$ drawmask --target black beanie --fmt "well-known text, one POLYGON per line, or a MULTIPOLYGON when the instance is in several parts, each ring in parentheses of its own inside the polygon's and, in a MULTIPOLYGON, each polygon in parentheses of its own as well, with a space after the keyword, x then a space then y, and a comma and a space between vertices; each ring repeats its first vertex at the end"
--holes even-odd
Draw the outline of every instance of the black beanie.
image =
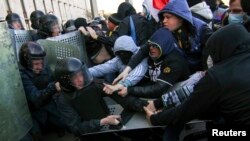
POLYGON ((108 17, 108 20, 114 24, 117 25, 119 25, 120 21, 121 21, 117 14, 118 13, 114 13, 108 17))
POLYGON ((190 8, 195 5, 199 3, 203 2, 203 0, 187 0, 187 2, 190 8))

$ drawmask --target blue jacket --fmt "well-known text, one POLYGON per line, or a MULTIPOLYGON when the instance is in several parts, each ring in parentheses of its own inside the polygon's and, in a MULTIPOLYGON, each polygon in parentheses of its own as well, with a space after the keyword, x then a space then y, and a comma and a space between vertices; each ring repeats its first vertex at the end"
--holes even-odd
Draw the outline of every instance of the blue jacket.
POLYGON ((194 31, 190 34, 191 33, 183 33, 186 35, 181 35, 181 40, 184 40, 183 37, 188 36, 188 41, 190 45, 188 48, 182 50, 185 52, 185 53, 189 63, 191 69, 194 68, 199 67, 197 68, 202 68, 201 59, 202 61, 202 49, 206 42, 206 41, 211 34, 212 33, 210 28, 208 27, 206 23, 192 16, 191 10, 190 12, 187 2, 185 1, 187 0, 171 0, 159 13, 158 15, 161 20, 163 17, 163 13, 170 13, 178 16, 185 20, 184 24, 188 23, 187 24, 186 26, 188 27, 190 31, 194 31))
POLYGON ((57 93, 53 79, 51 70, 47 67, 40 73, 42 74, 38 75, 35 75, 30 69, 20 68, 20 72, 23 85, 26 96, 33 119, 34 118, 41 123, 45 125, 47 120, 49 119, 53 122, 52 123, 60 127, 64 128, 64 124, 61 120, 61 116, 54 100, 57 97, 53 94, 57 93))
POLYGON ((40 75, 36 75, 29 69, 21 68, 20 71, 23 85, 26 96, 27 99, 30 105, 29 105, 31 109, 37 109, 41 107, 51 100, 52 95, 56 93, 56 89, 52 77, 50 69, 46 68, 42 71, 40 75))

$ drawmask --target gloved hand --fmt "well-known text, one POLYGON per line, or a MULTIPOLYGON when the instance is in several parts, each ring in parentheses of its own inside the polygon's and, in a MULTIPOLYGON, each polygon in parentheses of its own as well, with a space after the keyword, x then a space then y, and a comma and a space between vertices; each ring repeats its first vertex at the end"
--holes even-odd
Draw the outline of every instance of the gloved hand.
POLYGON ((37 109, 41 107, 49 102, 52 96, 53 95, 57 92, 56 85, 54 82, 52 82, 48 84, 47 88, 42 91, 40 96, 36 102, 34 104, 35 108, 37 109))
POLYGON ((55 82, 51 82, 51 84, 50 82, 44 92, 44 95, 52 95, 56 93, 57 92, 56 83, 55 82))
POLYGON ((147 100, 144 100, 132 97, 125 97, 125 98, 127 101, 126 109, 127 108, 134 111, 140 112, 144 112, 144 107, 145 107, 149 104, 147 100))

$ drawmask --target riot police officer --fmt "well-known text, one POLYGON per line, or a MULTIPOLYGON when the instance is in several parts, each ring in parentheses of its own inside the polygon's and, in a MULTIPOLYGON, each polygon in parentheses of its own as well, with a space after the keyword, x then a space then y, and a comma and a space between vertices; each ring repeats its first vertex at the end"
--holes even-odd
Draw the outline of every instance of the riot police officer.
POLYGON ((39 39, 45 39, 49 37, 53 37, 58 36, 61 34, 61 28, 59 24, 58 20, 56 16, 51 14, 47 14, 47 15, 42 16, 39 21, 39 27, 38 32, 33 38, 34 42, 35 41, 39 39))
POLYGON ((75 24, 75 20, 71 19, 69 20, 64 24, 63 29, 63 34, 75 31, 76 29, 75 24))
POLYGON ((10 29, 23 30, 24 28, 22 24, 21 19, 19 15, 15 13, 10 13, 6 16, 5 20, 7 21, 8 25, 8 26, 10 29))
MULTIPOLYGON (((63 118, 63 120, 66 124, 69 130, 75 135, 80 136, 85 133, 94 132, 100 131, 104 125, 116 125, 120 123, 120 115, 109 115, 109 111, 107 106, 102 98, 101 93, 100 95, 101 90, 98 83, 96 83, 86 67, 81 61, 75 58, 71 57, 69 58, 63 59, 59 61, 55 69, 55 73, 56 79, 60 82, 60 86, 62 91, 60 94, 57 104, 63 118)), ((93 140, 107 140, 111 138, 116 140, 120 140, 111 133, 109 134, 105 134, 105 136, 84 137, 84 140, 88 139, 93 140)))
POLYGON ((56 95, 59 89, 58 84, 54 80, 52 76, 51 70, 47 66, 45 62, 45 58, 46 54, 43 48, 38 43, 32 42, 27 42, 22 45, 20 49, 19 55, 20 65, 20 71, 24 89, 31 113, 34 122, 34 126, 31 130, 31 134, 40 136, 41 132, 41 127, 46 127, 48 122, 51 123, 60 129, 64 128, 64 126, 60 119, 61 117, 55 103, 56 95))
POLYGON ((38 10, 36 10, 32 12, 30 16, 31 23, 31 27, 34 29, 38 30, 39 28, 39 21, 41 17, 45 15, 42 11, 38 10))

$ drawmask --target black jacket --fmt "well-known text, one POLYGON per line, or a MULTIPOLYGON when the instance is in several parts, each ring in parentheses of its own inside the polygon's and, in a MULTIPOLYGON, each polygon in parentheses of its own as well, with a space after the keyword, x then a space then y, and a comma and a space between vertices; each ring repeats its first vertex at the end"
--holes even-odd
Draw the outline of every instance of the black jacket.
MULTIPOLYGON (((192 74, 193 73, 199 70, 199 71, 204 69, 206 68, 202 68, 202 62, 207 56, 206 52, 203 51, 203 47, 204 47, 207 40, 210 36, 212 33, 211 29, 205 24, 199 26, 199 31, 198 29, 194 30, 200 33, 196 35, 195 36, 196 39, 197 37, 196 44, 200 45, 198 50, 192 49, 192 47, 187 47, 187 49, 184 49, 179 47, 179 50, 181 50, 186 59, 189 63, 189 67, 192 74), (192 62, 198 62, 196 63, 190 63, 192 62)), ((129 62, 128 67, 129 65, 132 69, 135 68, 147 55, 148 57, 148 48, 145 46, 147 45, 142 45, 141 48, 137 54, 130 59, 133 60, 129 62)), ((170 35, 176 37, 173 39, 177 44, 178 42, 176 35, 176 34, 173 33, 173 35, 170 35)), ((182 41, 183 42, 184 46, 186 42, 184 39, 180 41, 182 41)), ((173 38, 171 37, 165 37, 166 41, 169 38, 173 38)), ((200 20, 197 19, 198 25, 200 20)), ((191 39, 190 37, 189 39, 191 39)))
POLYGON ((24 89, 29 106, 30 110, 33 111, 39 109, 48 103, 52 101, 52 95, 53 95, 57 92, 55 86, 54 79, 53 79, 51 70, 47 67, 38 75, 34 74, 31 69, 27 69, 22 67, 20 68, 20 72, 24 89))
POLYGON ((249 74, 250 66, 250 35, 241 24, 233 24, 222 28, 216 32, 209 39, 207 43, 208 52, 212 59, 214 64, 214 66, 208 70, 206 75, 200 80, 194 88, 194 91, 187 100, 178 107, 164 110, 160 113, 152 115, 150 119, 153 125, 159 125, 164 124, 173 127, 180 127, 190 120, 199 118, 204 119, 212 119, 218 117, 222 117, 227 125, 231 126, 250 126, 250 105, 249 107, 250 99, 250 72, 249 74))
MULTIPOLYGON (((84 88, 83 89, 72 93, 68 93, 62 92, 57 101, 58 109, 60 110, 64 122, 67 126, 70 131, 76 135, 80 135, 85 133, 99 131, 102 127, 100 124, 100 120, 110 114, 107 106, 102 97, 107 95, 102 91, 103 89, 103 85, 101 81, 96 81, 96 80, 93 82, 88 86, 84 88)), ((133 97, 127 97, 123 98, 116 94, 109 96, 122 106, 127 109, 137 111, 143 111, 143 106, 147 106, 147 102, 133 97)))
POLYGON ((149 67, 148 68, 148 74, 150 78, 152 83, 148 85, 140 87, 140 86, 133 87, 129 87, 128 90, 128 94, 140 97, 153 98, 158 98, 168 90, 175 83, 179 81, 181 81, 187 78, 189 74, 189 71, 188 64, 183 55, 181 51, 177 49, 177 47, 176 42, 175 42, 171 32, 166 28, 159 28, 150 38, 148 42, 145 47, 142 48, 144 55, 149 54, 149 56, 150 56, 151 47, 158 48, 159 53, 160 53, 158 57, 153 59, 149 57, 148 62, 149 67))
MULTIPOLYGON (((134 23, 137 40, 136 41, 136 45, 138 46, 143 45, 147 41, 154 31, 154 25, 153 25, 144 17, 138 14, 133 14, 132 17, 134 23)), ((110 46, 114 46, 115 40, 119 37, 123 35, 131 35, 130 20, 130 16, 127 16, 127 17, 123 19, 116 31, 113 32, 111 36, 107 37, 108 36, 98 36, 97 40, 106 45, 110 46)))
POLYGON ((149 85, 143 86, 128 87, 128 94, 131 95, 139 97, 150 98, 158 98, 167 91, 170 87, 174 85, 174 83, 182 81, 188 78, 189 74, 189 70, 187 62, 180 54, 178 51, 175 50, 170 53, 162 60, 157 63, 155 63, 150 57, 148 63, 149 67, 150 68, 148 69, 153 71, 148 71, 147 74, 151 79, 151 83, 149 85), (158 76, 152 76, 156 74, 152 74, 153 73, 159 73, 158 76), (158 70, 159 68, 159 72, 156 72, 158 70))
POLYGON ((108 114, 108 109, 104 101, 99 93, 101 92, 100 89, 96 88, 96 86, 93 82, 92 84, 81 90, 72 93, 68 93, 62 92, 59 97, 57 101, 58 108, 60 111, 62 115, 63 120, 66 124, 69 130, 76 135, 78 135, 90 132, 98 131, 102 128, 100 124, 100 119, 106 117, 108 114), (85 98, 84 102, 77 102, 77 100, 82 99, 83 99, 85 98), (95 112, 97 109, 100 113, 100 114, 95 112), (92 116, 91 112, 94 113, 92 116), (86 106, 89 105, 88 107, 86 106))

